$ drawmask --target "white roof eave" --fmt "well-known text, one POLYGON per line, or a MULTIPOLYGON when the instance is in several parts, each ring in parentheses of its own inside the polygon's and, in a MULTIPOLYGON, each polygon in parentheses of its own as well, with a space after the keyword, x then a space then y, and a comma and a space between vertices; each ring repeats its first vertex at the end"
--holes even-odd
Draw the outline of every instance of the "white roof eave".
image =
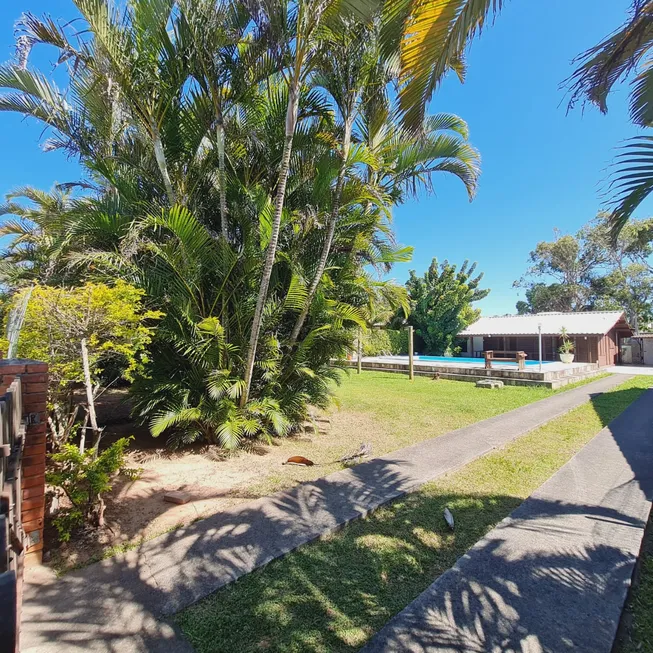
POLYGON ((606 335, 623 317, 623 312, 615 311, 590 311, 575 313, 543 313, 528 315, 513 315, 489 317, 481 317, 478 321, 464 329, 459 335, 464 336, 529 336, 538 335, 540 324, 542 335, 559 335, 563 328, 571 335, 606 335))

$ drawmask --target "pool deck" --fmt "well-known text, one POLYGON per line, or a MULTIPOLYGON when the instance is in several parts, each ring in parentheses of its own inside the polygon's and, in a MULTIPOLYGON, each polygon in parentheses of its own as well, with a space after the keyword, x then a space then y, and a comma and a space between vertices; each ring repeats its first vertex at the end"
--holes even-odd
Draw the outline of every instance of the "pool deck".
MULTIPOLYGON (((478 358, 475 363, 462 362, 467 359, 461 358, 461 362, 453 360, 449 361, 436 361, 420 358, 420 355, 415 355, 415 364, 451 367, 463 367, 480 368, 484 369, 484 359, 478 358)), ((573 369, 584 369, 589 363, 577 363, 565 364, 559 361, 554 362, 542 361, 542 371, 557 371, 573 369)), ((369 361, 378 362, 399 362, 408 365, 408 356, 380 356, 376 357, 364 357, 363 362, 369 361)), ((517 370, 517 363, 504 363, 493 361, 493 368, 517 370)), ((531 361, 527 361, 526 368, 526 372, 539 372, 539 366, 531 361)))
MULTIPOLYGON (((525 370, 519 370, 515 364, 493 362, 492 370, 486 370, 482 359, 477 363, 450 361, 421 360, 417 355, 414 362, 414 371, 416 375, 433 376, 437 374, 439 378, 472 382, 489 378, 503 381, 506 385, 541 386, 554 389, 601 374, 603 371, 594 363, 577 363, 565 364, 561 362, 543 362, 541 372, 538 365, 527 365, 525 370)), ((362 358, 362 369, 368 371, 381 371, 407 374, 409 364, 407 356, 378 356, 362 358)), ((347 367, 357 367, 357 361, 344 361, 347 367)))

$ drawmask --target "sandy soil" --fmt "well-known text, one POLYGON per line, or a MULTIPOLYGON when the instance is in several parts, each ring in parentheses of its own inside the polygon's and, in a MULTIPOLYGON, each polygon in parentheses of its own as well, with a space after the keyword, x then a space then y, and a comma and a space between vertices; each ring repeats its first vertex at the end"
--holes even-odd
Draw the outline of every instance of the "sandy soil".
POLYGON ((53 531, 49 528, 45 546, 50 549, 49 562, 60 570, 92 561, 118 546, 136 543, 255 498, 328 474, 344 467, 337 460, 346 453, 355 450, 362 441, 373 442, 373 455, 378 455, 392 448, 382 425, 369 414, 333 409, 315 420, 317 430, 309 426, 303 433, 228 456, 215 447, 198 447, 174 454, 163 447, 164 442, 152 439, 145 429, 136 428, 129 420, 129 407, 124 393, 116 392, 102 406, 107 424, 106 439, 134 434, 136 438, 130 449, 129 466, 141 470, 139 478, 133 481, 120 477, 115 480, 112 492, 106 497, 106 526, 103 530, 77 536, 70 542, 57 548, 53 531), (182 491, 190 495, 191 500, 182 506, 164 501, 164 494, 170 491, 182 491), (312 467, 282 465, 288 458, 296 455, 306 456, 316 464, 312 467))

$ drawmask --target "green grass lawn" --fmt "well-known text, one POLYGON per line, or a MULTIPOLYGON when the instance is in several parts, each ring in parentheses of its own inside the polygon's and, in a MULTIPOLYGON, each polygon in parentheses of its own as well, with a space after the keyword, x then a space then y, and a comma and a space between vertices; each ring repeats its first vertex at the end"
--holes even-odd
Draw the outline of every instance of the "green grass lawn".
POLYGON ((331 412, 333 425, 330 432, 307 438, 291 439, 281 442, 290 448, 287 455, 301 455, 314 461, 316 465, 312 467, 276 466, 267 473, 262 473, 257 481, 245 489, 252 498, 263 496, 289 488, 299 482, 311 481, 343 468, 337 460, 362 442, 371 444, 374 456, 379 456, 511 410, 595 380, 600 376, 556 391, 540 387, 505 386, 501 391, 478 388, 472 383, 416 377, 413 383, 404 375, 379 372, 364 372, 360 375, 354 374, 343 376, 341 385, 335 388, 335 406, 331 412))
MULTIPOLYGON (((357 650, 381 627, 459 558, 463 553, 527 497, 607 424, 653 383, 653 377, 636 377, 610 392, 523 437, 512 444, 442 478, 315 543, 307 545, 232 584, 177 615, 177 621, 198 652, 252 652, 256 651, 332 653, 357 650), (446 505, 456 514, 456 532, 448 531, 441 514, 446 505)), ((439 397, 446 409, 438 402, 428 408, 428 380, 416 381, 414 388, 407 390, 413 408, 422 402, 424 409, 445 415, 453 413, 452 404, 466 409, 464 420, 475 421, 482 410, 494 414, 534 399, 544 390, 518 389, 516 393, 481 391, 475 406, 461 405, 456 390, 468 396, 467 384, 458 383, 439 397)), ((398 425, 405 420, 406 402, 390 404, 390 399, 401 399, 390 378, 386 387, 381 376, 376 379, 379 392, 374 398, 359 390, 366 383, 364 376, 341 389, 343 403, 352 402, 398 425)), ((434 416, 413 414, 414 423, 433 424, 434 416)))
POLYGON ((336 402, 344 409, 369 413, 379 419, 392 434, 398 448, 459 428, 596 380, 601 376, 555 390, 539 387, 506 386, 500 391, 477 388, 474 383, 444 380, 433 380, 428 377, 417 376, 412 383, 403 374, 377 372, 364 372, 360 375, 353 374, 345 378, 336 391, 336 402))
POLYGON ((634 581, 624 613, 614 653, 653 653, 653 511, 649 519, 647 531, 642 548, 642 555, 635 576, 634 581))

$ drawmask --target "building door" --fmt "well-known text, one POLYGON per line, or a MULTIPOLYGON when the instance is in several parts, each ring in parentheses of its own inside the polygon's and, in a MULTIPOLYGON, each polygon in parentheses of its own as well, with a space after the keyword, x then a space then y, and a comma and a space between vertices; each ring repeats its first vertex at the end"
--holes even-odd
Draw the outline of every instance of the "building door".
POLYGON ((587 336, 574 336, 575 352, 575 362, 586 362, 584 363, 597 362, 591 360, 591 353, 590 341, 587 336))

